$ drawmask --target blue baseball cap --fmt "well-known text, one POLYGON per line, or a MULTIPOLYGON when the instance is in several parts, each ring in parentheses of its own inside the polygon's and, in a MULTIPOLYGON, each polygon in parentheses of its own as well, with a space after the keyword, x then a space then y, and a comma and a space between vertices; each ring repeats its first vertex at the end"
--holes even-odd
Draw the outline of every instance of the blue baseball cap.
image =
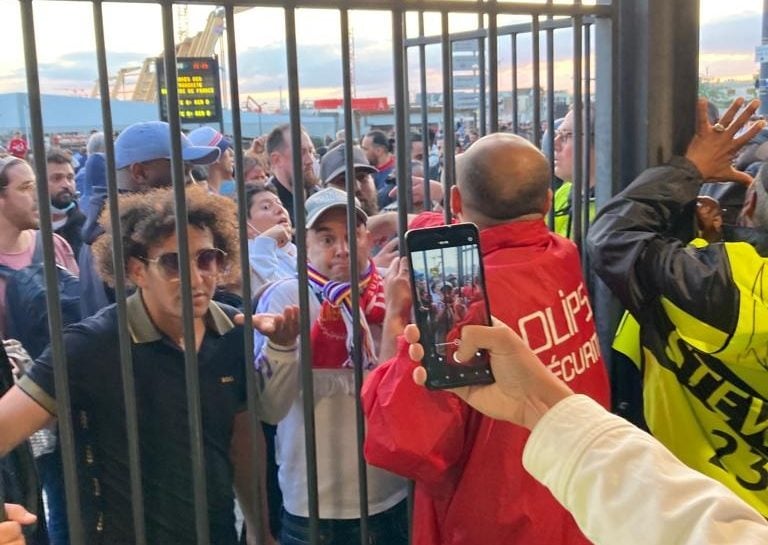
MULTIPOLYGON (((141 122, 131 125, 121 132, 115 141, 115 160, 117 169, 123 169, 135 163, 140 163, 163 158, 171 158, 170 128, 167 122, 155 121, 141 122)), ((183 161, 196 165, 205 165, 210 164, 218 160, 220 153, 219 148, 214 146, 195 146, 185 135, 181 134, 181 153, 183 161)))
POLYGON ((187 135, 191 143, 196 146, 215 146, 219 148, 222 153, 233 147, 231 141, 218 131, 210 127, 204 126, 193 130, 187 135))

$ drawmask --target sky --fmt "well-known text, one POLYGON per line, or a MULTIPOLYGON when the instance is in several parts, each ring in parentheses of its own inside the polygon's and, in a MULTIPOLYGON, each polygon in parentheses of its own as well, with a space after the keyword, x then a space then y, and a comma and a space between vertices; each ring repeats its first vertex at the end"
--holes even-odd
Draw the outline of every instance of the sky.
MULTIPOLYGON (((91 96, 97 75, 91 4, 87 2, 34 0, 35 29, 41 87, 44 93, 91 96)), ((758 0, 701 0, 700 74, 716 78, 751 78, 757 69, 754 59, 754 48, 760 41, 762 1, 758 0)), ((253 7, 235 15, 240 91, 243 101, 247 95, 270 108, 278 106, 281 97, 287 102, 283 10, 253 7)), ((301 100, 341 97, 340 28, 337 11, 298 10, 297 29, 301 100)), ((155 5, 105 3, 104 12, 109 72, 114 75, 122 68, 140 65, 144 58, 156 55, 162 51, 161 8, 155 5)), ((354 76, 356 96, 393 96, 392 79, 391 20, 387 12, 357 11, 350 13, 355 57, 354 76)), ((25 91, 24 52, 18 1, 0 0, 0 20, 4 21, 4 31, 0 36, 0 92, 25 91)), ((556 31, 555 86, 564 90, 572 87, 570 66, 571 40, 569 31, 556 31)), ((177 32, 186 30, 190 36, 201 30, 214 6, 192 5, 187 8, 186 25, 177 23, 177 32)), ((502 37, 499 42, 499 80, 501 91, 511 86, 510 39, 502 37)), ((427 48, 428 92, 439 92, 441 88, 439 45, 427 48)), ((519 40, 519 85, 524 86, 531 84, 530 40, 519 40)), ((452 14, 451 32, 476 29, 477 16, 452 14)), ((439 32, 439 14, 428 14, 424 21, 428 32, 439 32)), ((411 90, 418 88, 417 57, 412 55, 410 63, 411 90)), ((499 16, 499 26, 528 21, 522 17, 499 16)), ((407 24, 409 36, 417 32, 416 17, 408 17, 407 24)))

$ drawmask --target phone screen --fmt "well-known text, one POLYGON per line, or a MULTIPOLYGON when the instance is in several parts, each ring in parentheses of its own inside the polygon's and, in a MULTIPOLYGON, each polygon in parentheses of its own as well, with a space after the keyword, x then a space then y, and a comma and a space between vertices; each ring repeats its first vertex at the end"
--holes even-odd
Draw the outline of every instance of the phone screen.
POLYGON ((409 231, 407 237, 411 270, 415 318, 421 334, 421 343, 425 351, 424 363, 428 376, 428 386, 435 388, 444 388, 462 385, 493 382, 488 355, 485 351, 479 351, 468 361, 457 362, 454 356, 460 340, 462 327, 469 324, 490 325, 490 320, 476 226, 469 224, 459 224, 437 228, 409 231))

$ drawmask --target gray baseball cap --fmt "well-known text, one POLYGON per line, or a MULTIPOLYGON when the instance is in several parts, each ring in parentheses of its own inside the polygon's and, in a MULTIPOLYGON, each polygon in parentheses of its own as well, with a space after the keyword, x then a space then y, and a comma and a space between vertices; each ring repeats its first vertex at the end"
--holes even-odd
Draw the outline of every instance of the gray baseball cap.
MULTIPOLYGON (((327 211, 333 208, 347 208, 347 193, 333 187, 329 187, 319 191, 308 198, 305 204, 306 212, 306 228, 311 229, 319 218, 327 211)), ((355 210, 364 223, 367 223, 368 217, 361 207, 359 200, 355 197, 355 210)))
MULTIPOLYGON (((323 183, 327 184, 339 175, 346 172, 345 147, 343 143, 329 150, 322 158, 320 162, 320 177, 323 183)), ((376 168, 369 164, 362 149, 357 146, 353 146, 353 166, 355 170, 362 170, 372 174, 378 172, 376 168)))

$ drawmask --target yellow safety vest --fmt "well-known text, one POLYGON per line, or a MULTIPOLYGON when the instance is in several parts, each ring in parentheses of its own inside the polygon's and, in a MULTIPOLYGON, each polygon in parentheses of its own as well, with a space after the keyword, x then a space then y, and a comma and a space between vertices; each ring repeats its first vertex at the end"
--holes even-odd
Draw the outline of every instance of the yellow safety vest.
MULTIPOLYGON (((768 288, 767 259, 760 256, 751 245, 742 242, 724 243, 733 282, 738 292, 738 314, 733 331, 723 331, 692 316, 664 297, 660 301, 660 315, 654 316, 654 322, 641 317, 642 325, 626 313, 617 332, 613 347, 629 357, 642 368, 645 417, 651 432, 687 465, 723 483, 765 516, 768 512, 768 288), (662 346, 648 346, 654 335, 645 335, 644 328, 664 330, 669 326, 662 346)), ((697 247, 707 246, 704 240, 696 240, 692 244, 697 247)))
MULTIPOLYGON (((565 181, 555 192, 553 200, 554 220, 554 232, 564 237, 568 238, 572 238, 572 208, 571 193, 573 184, 569 181, 565 181)), ((594 199, 590 199, 589 221, 594 220, 596 213, 596 208, 594 199)))

